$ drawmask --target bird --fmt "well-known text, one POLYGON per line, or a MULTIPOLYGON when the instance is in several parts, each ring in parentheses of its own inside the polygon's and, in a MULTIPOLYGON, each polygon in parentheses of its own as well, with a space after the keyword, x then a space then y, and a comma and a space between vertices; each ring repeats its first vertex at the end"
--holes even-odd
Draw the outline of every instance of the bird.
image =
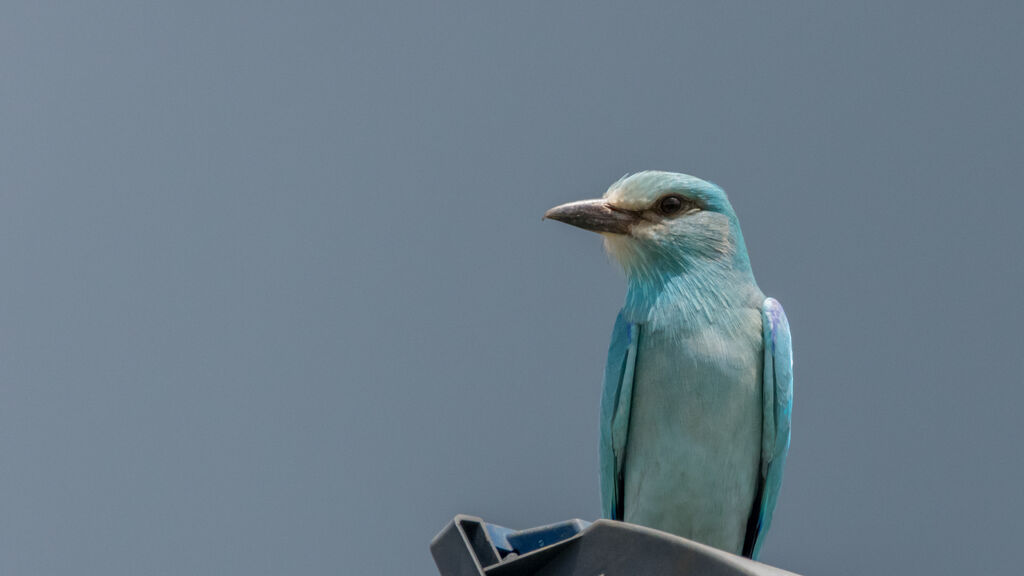
POLYGON ((755 280, 737 216, 723 189, 710 182, 681 173, 645 171, 625 176, 612 184, 601 198, 567 203, 549 209, 543 217, 602 234, 606 251, 624 269, 627 285, 625 301, 615 320, 605 368, 600 409, 600 485, 603 516, 667 532, 757 560, 776 505, 789 446, 793 393, 792 346, 788 321, 779 302, 762 294, 755 280))

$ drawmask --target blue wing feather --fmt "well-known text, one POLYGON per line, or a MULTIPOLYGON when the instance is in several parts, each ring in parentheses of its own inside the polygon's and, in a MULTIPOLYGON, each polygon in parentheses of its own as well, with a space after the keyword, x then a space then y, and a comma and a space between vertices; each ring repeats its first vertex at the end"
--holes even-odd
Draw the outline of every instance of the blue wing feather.
POLYGON ((629 421, 637 347, 641 326, 626 321, 620 311, 613 330, 604 377, 600 415, 600 479, 603 517, 619 520, 623 519, 623 498, 622 469, 624 452, 628 433, 629 421))
POLYGON ((783 470, 790 443, 790 429, 793 393, 792 349, 789 325, 782 307, 776 300, 767 297, 762 308, 762 315, 764 346, 762 458, 761 475, 761 484, 758 491, 759 499, 753 511, 757 516, 751 524, 752 530, 748 544, 751 558, 756 559, 764 542, 764 537, 770 525, 782 480, 783 470))

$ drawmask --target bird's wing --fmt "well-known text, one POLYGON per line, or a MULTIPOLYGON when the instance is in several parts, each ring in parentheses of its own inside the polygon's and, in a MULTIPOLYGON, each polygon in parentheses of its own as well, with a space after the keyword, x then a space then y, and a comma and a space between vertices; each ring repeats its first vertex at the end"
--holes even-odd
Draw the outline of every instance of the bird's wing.
POLYGON ((623 520, 623 471, 624 453, 628 431, 638 342, 640 334, 640 325, 627 322, 620 311, 614 327, 605 370, 600 415, 600 478, 603 516, 612 519, 623 520))
POLYGON ((764 349, 763 396, 763 421, 760 484, 758 488, 758 499, 755 504, 749 524, 743 554, 756 560, 764 541, 764 537, 770 525, 782 479, 783 470, 790 443, 790 429, 793 393, 792 350, 789 325, 782 307, 777 300, 767 297, 762 307, 762 314, 764 349))

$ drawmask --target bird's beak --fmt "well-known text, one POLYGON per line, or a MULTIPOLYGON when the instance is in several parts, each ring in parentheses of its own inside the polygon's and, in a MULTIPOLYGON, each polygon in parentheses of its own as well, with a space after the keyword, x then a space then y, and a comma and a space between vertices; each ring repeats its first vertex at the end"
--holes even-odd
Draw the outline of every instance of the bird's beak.
POLYGON ((632 212, 616 208, 602 199, 595 199, 568 203, 552 208, 545 213, 544 218, 560 221, 583 229, 599 233, 628 234, 630 229, 637 219, 632 212))

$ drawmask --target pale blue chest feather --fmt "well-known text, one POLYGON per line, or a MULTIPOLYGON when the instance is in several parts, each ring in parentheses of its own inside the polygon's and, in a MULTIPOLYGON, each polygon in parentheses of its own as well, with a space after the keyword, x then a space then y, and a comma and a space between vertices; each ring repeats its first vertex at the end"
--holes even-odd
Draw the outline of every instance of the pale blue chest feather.
POLYGON ((762 436, 762 355, 760 310, 741 307, 726 314, 719 308, 717 322, 644 331, 639 341, 633 387, 632 404, 624 470, 624 520, 692 537, 716 547, 740 554, 757 490, 762 436))

